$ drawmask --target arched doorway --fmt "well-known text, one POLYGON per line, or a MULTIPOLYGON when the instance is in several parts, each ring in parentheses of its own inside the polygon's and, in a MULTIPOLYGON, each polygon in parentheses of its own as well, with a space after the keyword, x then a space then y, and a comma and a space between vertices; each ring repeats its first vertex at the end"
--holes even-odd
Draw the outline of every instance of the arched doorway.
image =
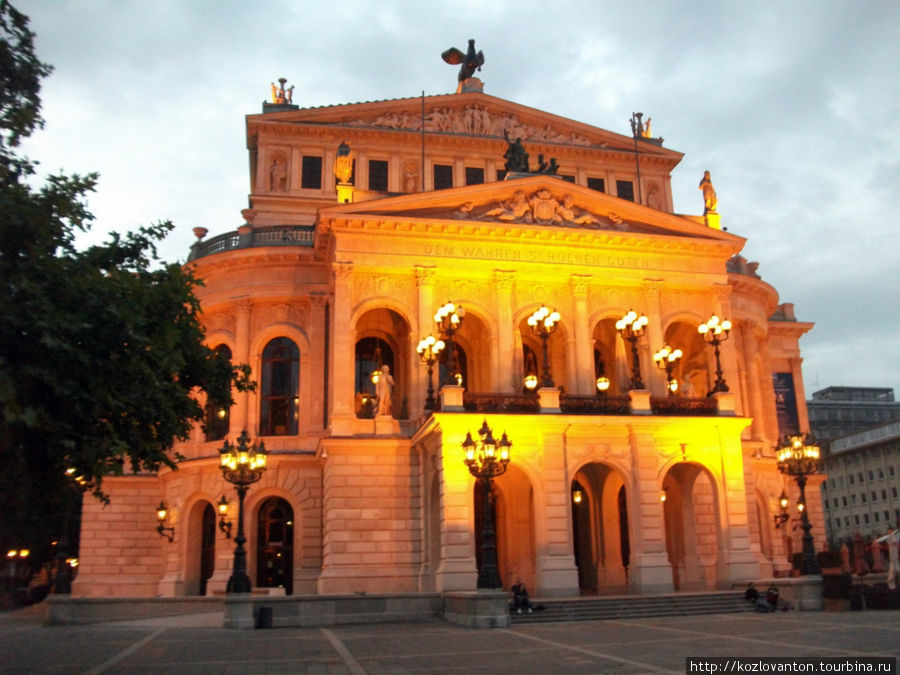
POLYGON ((719 513, 714 482, 707 470, 699 465, 687 462, 674 465, 667 473, 662 484, 662 496, 666 497, 661 503, 663 510, 668 558, 672 568, 674 590, 711 590, 717 588, 717 564, 720 547, 719 534, 719 513))
POLYGON ((214 507, 209 501, 202 499, 195 502, 190 508, 187 518, 188 544, 186 549, 184 591, 185 595, 206 595, 207 589, 207 582, 214 572, 215 558, 216 515, 214 507))
POLYGON ((374 417, 375 384, 372 380, 373 372, 385 365, 389 366, 394 383, 391 395, 391 416, 396 419, 408 418, 408 397, 410 392, 409 353, 410 329, 406 319, 394 310, 381 307, 365 311, 355 323, 356 339, 354 348, 355 368, 354 394, 356 416, 362 418, 374 417))
POLYGON ((199 577, 200 582, 199 589, 199 595, 204 596, 207 594, 207 584, 208 580, 213 574, 215 566, 215 549, 216 517, 215 508, 207 501, 202 515, 201 536, 200 566, 199 577))
POLYGON ((596 462, 585 465, 578 471, 571 485, 571 498, 573 533, 573 545, 581 592, 586 594, 620 592, 627 590, 630 559, 630 544, 627 497, 624 480, 620 472, 605 464, 596 462))
MULTIPOLYGON (((536 589, 535 541, 534 528, 534 492, 526 473, 511 464, 506 473, 493 481, 491 494, 497 550, 498 567, 504 588, 510 588, 519 578, 533 593, 536 589)), ((483 492, 476 482, 474 493, 474 518, 477 570, 481 565, 481 537, 484 513, 483 492)))
POLYGON ((259 509, 258 516, 257 569, 257 587, 267 587, 284 588, 287 595, 292 594, 293 569, 293 510, 285 500, 277 497, 270 497, 263 502, 259 509))

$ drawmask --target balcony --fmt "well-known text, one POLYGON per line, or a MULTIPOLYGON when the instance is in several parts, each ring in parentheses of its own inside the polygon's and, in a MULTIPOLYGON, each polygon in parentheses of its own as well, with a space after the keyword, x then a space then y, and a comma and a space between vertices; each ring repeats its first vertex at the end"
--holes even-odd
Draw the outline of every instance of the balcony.
POLYGON ((234 250, 259 247, 286 246, 312 247, 314 243, 315 225, 276 225, 264 227, 252 227, 247 226, 206 240, 199 239, 192 245, 188 260, 192 261, 207 256, 234 250))

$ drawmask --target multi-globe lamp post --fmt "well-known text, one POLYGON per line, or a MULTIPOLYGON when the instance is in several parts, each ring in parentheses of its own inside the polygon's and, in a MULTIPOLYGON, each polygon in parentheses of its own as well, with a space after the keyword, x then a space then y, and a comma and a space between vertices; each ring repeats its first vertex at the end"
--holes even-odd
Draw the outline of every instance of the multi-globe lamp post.
POLYGON ((440 384, 455 385, 460 385, 462 378, 458 368, 453 337, 459 330, 465 317, 465 310, 461 305, 457 305, 449 301, 435 312, 434 319, 437 329, 445 344, 446 364, 447 373, 445 380, 440 384))
POLYGON ((780 440, 776 450, 776 455, 779 472, 794 478, 798 486, 800 494, 798 504, 804 506, 800 510, 802 528, 804 533, 802 539, 802 557, 800 570, 802 575, 811 575, 820 574, 821 570, 816 556, 813 539, 810 531, 812 527, 807 513, 805 495, 805 488, 808 476, 817 472, 820 455, 820 449, 808 434, 786 436, 780 440))
POLYGON ((722 320, 717 315, 713 314, 707 321, 698 326, 698 331, 703 337, 706 342, 714 347, 714 351, 716 364, 716 381, 708 396, 719 392, 728 392, 729 390, 724 378, 721 365, 719 345, 728 339, 732 325, 731 321, 726 319, 722 320))
POLYGON ((629 390, 644 390, 644 384, 641 377, 639 355, 637 345, 639 339, 645 334, 649 319, 644 315, 639 315, 631 309, 629 312, 616 323, 615 327, 624 340, 631 343, 632 359, 632 376, 629 386, 629 390))
POLYGON ((556 310, 550 311, 546 306, 542 305, 539 309, 534 312, 526 321, 531 328, 533 334, 540 338, 542 343, 543 363, 543 372, 541 382, 541 388, 551 388, 555 387, 550 368, 548 341, 550 336, 555 332, 561 315, 556 310))
POLYGON ((435 404, 433 381, 433 366, 438 360, 440 352, 444 349, 445 345, 444 341, 434 337, 433 335, 429 335, 418 342, 417 351, 422 362, 427 365, 427 377, 428 381, 427 396, 425 404, 425 409, 430 410, 434 410, 435 404))
POLYGON ((492 479, 505 473, 510 460, 511 443, 504 432, 499 442, 494 439, 492 431, 485 420, 478 432, 480 439, 476 444, 469 431, 462 445, 465 455, 464 461, 472 475, 477 479, 478 485, 482 491, 483 514, 481 538, 481 564, 478 571, 477 589, 502 589, 502 581, 500 577, 497 558, 496 537, 493 524, 493 511, 491 503, 491 491, 492 479))
POLYGON ((666 387, 669 397, 674 396, 678 388, 678 381, 673 375, 674 370, 683 355, 682 350, 678 349, 673 349, 668 345, 666 345, 654 355, 654 361, 659 369, 664 371, 666 376, 666 387))
POLYGON ((268 453, 262 440, 258 445, 251 445, 249 436, 245 429, 239 437, 236 445, 229 443, 226 439, 220 451, 220 465, 224 478, 236 487, 239 499, 238 523, 232 574, 227 583, 226 593, 250 593, 251 583, 247 571, 246 551, 244 547, 246 540, 244 533, 244 500, 250 485, 260 480, 267 466, 268 453))

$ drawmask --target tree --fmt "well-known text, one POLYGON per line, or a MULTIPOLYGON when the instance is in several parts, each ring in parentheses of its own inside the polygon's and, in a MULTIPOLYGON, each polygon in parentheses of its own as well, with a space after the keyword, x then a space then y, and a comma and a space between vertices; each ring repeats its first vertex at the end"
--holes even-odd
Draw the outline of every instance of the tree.
POLYGON ((35 173, 34 163, 14 152, 20 141, 44 124, 40 116, 40 82, 51 70, 36 58, 27 18, 4 0, 0 0, 0 411, 0 550, 29 547, 38 555, 59 532, 66 500, 81 494, 71 476, 103 499, 103 476, 158 470, 163 465, 175 468, 178 457, 172 452, 175 439, 186 439, 193 426, 204 421, 204 399, 220 407, 232 404, 231 391, 252 389, 247 366, 235 366, 205 345, 194 289, 201 283, 189 269, 159 261, 155 246, 173 227, 166 221, 123 235, 112 233, 106 243, 81 250, 75 246, 75 235, 90 228, 92 217, 84 204, 85 196, 95 189, 97 175, 50 176, 38 190, 28 185, 35 173))

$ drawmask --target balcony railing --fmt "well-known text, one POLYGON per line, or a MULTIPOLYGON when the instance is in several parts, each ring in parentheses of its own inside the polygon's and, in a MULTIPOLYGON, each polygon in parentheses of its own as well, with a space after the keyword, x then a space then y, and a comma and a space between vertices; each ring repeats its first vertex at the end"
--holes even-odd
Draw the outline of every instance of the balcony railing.
POLYGON ((237 231, 229 232, 204 241, 200 239, 192 245, 189 260, 193 260, 222 252, 239 249, 267 246, 291 246, 312 247, 314 242, 315 229, 314 225, 277 225, 264 227, 255 227, 245 233, 237 231))
MULTIPOLYGON (((472 393, 466 392, 463 397, 463 408, 465 412, 491 413, 536 414, 541 412, 538 396, 531 394, 512 394, 472 393)), ((562 394, 560 398, 560 412, 564 414, 585 415, 633 415, 630 398, 626 396, 585 396, 562 394)), ((717 416, 719 411, 716 399, 710 397, 692 398, 655 397, 650 400, 652 414, 663 416, 717 416)), ((434 412, 441 412, 441 397, 438 398, 434 412)))

